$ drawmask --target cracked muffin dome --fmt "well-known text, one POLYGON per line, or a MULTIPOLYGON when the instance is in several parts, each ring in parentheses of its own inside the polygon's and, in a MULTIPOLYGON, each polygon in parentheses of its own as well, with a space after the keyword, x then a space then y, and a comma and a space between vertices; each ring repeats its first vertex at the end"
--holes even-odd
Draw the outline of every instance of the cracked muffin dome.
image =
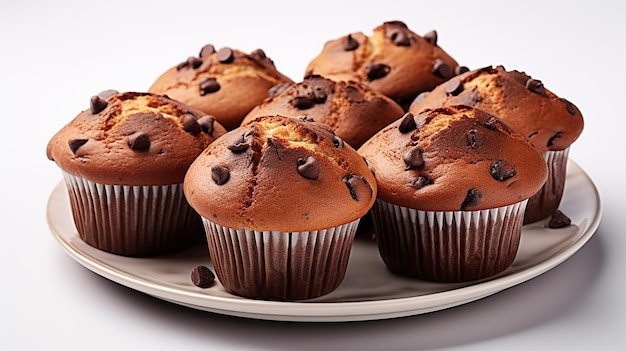
POLYGON ((52 137, 47 146, 47 156, 66 172, 97 183, 124 185, 152 185, 181 183, 189 165, 207 146, 226 131, 214 118, 199 111, 167 97, 148 93, 130 92, 120 93, 111 90, 92 97, 89 109, 83 111, 52 137))
POLYGON ((372 91, 363 84, 352 81, 346 81, 336 82, 318 75, 305 77, 303 81, 286 87, 275 95, 270 97, 251 111, 244 119, 242 123, 243 125, 257 117, 270 115, 299 116, 306 116, 318 122, 328 125, 337 135, 354 148, 358 148, 368 139, 378 131, 404 114, 402 107, 385 95, 372 91))
POLYGON ((250 229, 258 231, 270 230, 281 231, 307 231, 333 227, 356 220, 366 214, 375 200, 377 189, 374 178, 362 157, 327 126, 307 119, 278 116, 263 116, 226 134, 208 147, 192 164, 185 178, 184 189, 190 204, 199 214, 211 221, 225 227, 250 229))
POLYGON ((502 121, 521 134, 529 138, 530 142, 541 152, 563 150, 569 147, 581 135, 584 125, 583 117, 577 107, 567 100, 556 95, 544 86, 542 82, 522 72, 513 70, 508 72, 502 65, 494 67, 490 66, 464 73, 458 76, 415 99, 408 110, 415 114, 425 109, 430 109, 442 106, 463 104, 480 109, 495 115, 502 121))
POLYGON ((214 45, 208 44, 201 49, 198 57, 193 56, 166 71, 154 81, 148 91, 153 93, 166 95, 200 110, 207 114, 214 116, 223 126, 229 130, 236 128, 247 113, 256 105, 260 103, 269 96, 269 91, 272 87, 285 83, 293 83, 291 79, 282 74, 277 70, 273 61, 264 54, 263 50, 258 49, 249 54, 227 47, 222 48, 216 51, 214 45))
POLYGON ((357 32, 326 42, 321 52, 309 62, 304 76, 316 74, 338 81, 351 80, 365 83, 372 89, 388 96, 403 106, 408 106, 419 93, 430 90, 458 73, 467 70, 437 45, 437 31, 432 31, 422 36, 416 34, 409 29, 405 23, 398 21, 388 21, 375 28, 371 36, 357 32))
POLYGON ((538 191, 546 180, 547 169, 542 155, 532 147, 526 138, 514 132, 488 113, 465 106, 451 106, 430 110, 426 110, 415 116, 410 112, 378 133, 364 144, 358 151, 368 162, 377 180, 379 198, 386 202, 418 210, 447 211, 471 211, 500 207, 528 199, 538 191))

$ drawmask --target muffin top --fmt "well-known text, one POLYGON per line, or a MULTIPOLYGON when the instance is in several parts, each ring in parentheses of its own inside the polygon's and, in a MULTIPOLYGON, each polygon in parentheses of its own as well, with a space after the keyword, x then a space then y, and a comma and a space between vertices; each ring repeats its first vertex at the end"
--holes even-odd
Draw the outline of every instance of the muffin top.
POLYGON ((574 142, 582 132, 584 124, 582 115, 576 106, 567 100, 557 96, 545 87, 540 80, 535 79, 522 72, 516 71, 508 71, 502 66, 493 67, 489 66, 484 68, 464 73, 437 87, 432 91, 417 97, 411 105, 409 111, 415 114, 423 110, 442 106, 462 104, 472 106, 493 114, 516 131, 529 138, 531 142, 540 152, 564 150, 574 142))
POLYGON ((121 185, 156 185, 181 183, 189 165, 207 146, 226 131, 214 118, 181 103, 163 96, 146 93, 132 92, 119 93, 110 89, 92 97, 90 103, 90 108, 80 113, 52 137, 47 146, 47 157, 56 162, 61 169, 73 175, 82 177, 97 183, 121 185))
POLYGON ((273 86, 285 83, 293 83, 290 78, 286 77, 277 70, 273 61, 266 56, 263 50, 258 49, 249 54, 227 47, 222 48, 216 51, 213 45, 209 44, 200 49, 199 57, 193 56, 169 69, 156 79, 148 91, 153 93, 166 95, 200 110, 207 114, 212 115, 227 129, 231 130, 237 127, 245 115, 256 105, 260 103, 269 96, 269 91, 273 86))
POLYGON ((190 204, 200 215, 222 226, 238 229, 285 231, 305 231, 325 229, 350 222, 364 216, 374 203, 377 190, 375 180, 362 157, 351 147, 334 134, 328 126, 303 118, 276 116, 262 116, 252 122, 229 132, 208 147, 192 164, 185 178, 184 185, 185 194, 190 204))
POLYGON ((318 75, 307 77, 301 82, 286 87, 257 106, 244 118, 242 125, 259 116, 276 115, 291 116, 295 117, 304 116, 329 126, 337 135, 354 148, 358 148, 364 142, 385 126, 399 118, 404 114, 404 110, 394 101, 382 94, 374 92, 363 84, 352 81, 346 81, 336 82, 318 75))
POLYGON ((426 110, 417 115, 410 113, 382 130, 364 144, 358 151, 368 162, 377 180, 379 198, 386 202, 419 210, 432 211, 481 210, 510 205, 529 198, 540 190, 546 179, 547 167, 544 158, 528 141, 525 137, 513 131, 488 113, 466 106, 450 106, 431 110, 426 110))
POLYGON ((437 45, 437 34, 434 30, 421 37, 410 30, 405 23, 398 21, 388 21, 375 28, 370 37, 361 32, 357 32, 326 42, 320 54, 308 63, 305 75, 318 74, 333 80, 352 80, 365 83, 372 89, 388 96, 403 106, 408 104, 421 92, 428 91, 457 73, 464 70, 456 61, 437 45))

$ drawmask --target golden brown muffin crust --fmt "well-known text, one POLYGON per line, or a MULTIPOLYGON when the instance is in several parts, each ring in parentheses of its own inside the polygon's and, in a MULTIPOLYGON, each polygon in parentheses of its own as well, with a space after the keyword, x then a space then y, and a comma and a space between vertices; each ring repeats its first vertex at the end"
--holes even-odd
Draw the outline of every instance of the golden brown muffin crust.
POLYGON ((336 134, 353 147, 357 148, 379 130, 402 116, 404 111, 397 103, 384 95, 373 91, 360 83, 352 81, 346 81, 336 82, 318 75, 306 77, 302 82, 291 85, 254 108, 243 120, 241 124, 245 124, 259 116, 276 115, 291 116, 295 117, 306 116, 318 122, 328 125, 336 134))
POLYGON ((83 111, 52 137, 47 146, 47 157, 58 164, 60 168, 69 173, 97 183, 123 185, 153 185, 182 183, 187 167, 209 144, 227 131, 212 118, 197 110, 163 96, 146 93, 131 92, 119 93, 108 91, 92 97, 90 109, 83 111))
POLYGON ((263 116, 249 124, 229 132, 210 146, 194 161, 185 178, 184 187, 186 196, 191 206, 204 217, 220 225, 238 229, 245 228, 257 230, 304 231, 323 229, 347 223, 362 217, 373 204, 376 197, 376 183, 364 160, 348 144, 344 143, 325 125, 305 119, 276 116, 263 116))
POLYGON ((546 180, 547 170, 544 158, 523 136, 513 132, 494 117, 482 111, 465 106, 456 106, 424 111, 416 116, 410 113, 382 130, 364 144, 358 151, 368 162, 377 180, 379 198, 390 203, 419 210, 448 211, 489 209, 512 204, 528 198, 536 193, 546 180))
POLYGON ((200 57, 191 57, 176 66, 172 67, 157 78, 148 91, 153 93, 166 95, 216 117, 221 124, 229 130, 236 128, 247 113, 256 105, 269 96, 269 91, 272 87, 284 83, 293 83, 291 79, 280 73, 276 68, 272 60, 267 57, 263 51, 259 49, 249 54, 226 47, 216 51, 211 45, 207 45, 200 51, 200 57))
POLYGON ((541 152, 563 150, 570 146, 581 134, 584 126, 584 122, 581 113, 576 106, 567 100, 559 97, 543 86, 542 82, 522 72, 516 71, 508 71, 502 66, 490 67, 492 66, 464 73, 456 77, 418 98, 411 104, 409 111, 416 114, 423 110, 443 106, 463 104, 475 107, 493 114, 516 131, 528 137, 533 145, 541 152))

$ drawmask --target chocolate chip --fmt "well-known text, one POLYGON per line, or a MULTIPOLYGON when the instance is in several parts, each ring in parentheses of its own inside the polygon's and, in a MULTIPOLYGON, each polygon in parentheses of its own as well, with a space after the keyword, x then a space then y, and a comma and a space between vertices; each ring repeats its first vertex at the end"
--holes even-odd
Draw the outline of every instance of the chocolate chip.
POLYGON ((233 152, 238 153, 244 151, 250 147, 250 141, 246 140, 246 138, 244 134, 242 134, 231 140, 227 146, 227 148, 233 152))
POLYGON ((339 136, 335 135, 334 137, 333 135, 333 144, 335 148, 342 148, 344 146, 344 142, 339 136))
POLYGON ((410 46, 411 44, 410 37, 404 30, 400 29, 399 30, 393 31, 390 36, 390 39, 398 46, 410 46))
POLYGON ((219 62, 224 63, 229 63, 233 62, 234 58, 234 54, 233 50, 227 47, 225 47, 220 49, 217 53, 217 58, 219 62))
POLYGON ((385 77, 390 72, 391 68, 391 67, 385 64, 379 63, 370 63, 365 67, 367 75, 369 81, 371 81, 385 77))
POLYGON ((226 183, 229 179, 230 175, 230 173, 227 167, 219 165, 215 165, 211 166, 211 176, 214 182, 218 185, 222 185, 226 183))
POLYGON ((404 134, 409 132, 417 128, 417 124, 416 124, 414 116, 411 112, 407 112, 402 118, 402 120, 398 128, 399 131, 404 134))
POLYGON ((328 94, 326 90, 323 87, 319 86, 314 86, 313 89, 313 94, 315 101, 315 103, 319 103, 322 104, 326 101, 328 94))
POLYGON ((114 96, 115 95, 119 94, 118 90, 110 89, 109 90, 105 90, 97 94, 100 97, 105 100, 110 98, 114 96))
POLYGON ((187 60, 188 66, 194 69, 196 69, 200 67, 202 65, 203 61, 199 58, 191 56, 187 60))
POLYGON ((295 96, 290 102, 293 107, 297 108, 302 110, 311 108, 314 104, 314 98, 311 96, 295 96))
POLYGON ((546 96, 546 92, 545 88, 543 84, 540 80, 536 80, 536 79, 531 78, 527 80, 525 85, 527 89, 528 89, 532 92, 536 93, 540 95, 546 96))
POLYGON ((89 140, 87 139, 70 139, 68 142, 68 144, 73 154, 76 154, 76 151, 89 140))
POLYGON ((201 95, 203 96, 207 94, 215 92, 219 90, 220 90, 220 86, 216 78, 211 77, 206 79, 199 84, 200 94, 201 95))
POLYGON ((210 55, 216 52, 214 45, 210 44, 206 44, 208 45, 203 46, 200 51, 199 53, 199 57, 205 57, 210 55))
POLYGON ((215 275, 208 267, 199 265, 193 268, 191 275, 191 280, 194 285, 203 288, 207 288, 212 285, 215 279, 215 275))
POLYGON ((416 106, 418 105, 428 96, 429 92, 422 92, 413 100, 412 105, 412 106, 416 106))
POLYGON ((494 116, 490 116, 489 120, 487 122, 483 123, 483 126, 490 130, 495 130, 497 126, 498 121, 497 120, 494 116))
POLYGON ((185 114, 187 115, 184 115, 182 123, 183 123, 183 127, 185 131, 193 135, 195 135, 201 132, 202 130, 201 126, 200 126, 195 118, 190 114, 185 114))
POLYGON ((308 156, 306 159, 300 158, 297 161, 297 170, 299 174, 305 178, 310 179, 318 179, 320 170, 316 159, 312 156, 308 156))
POLYGON ((455 75, 459 75, 465 73, 469 71, 469 68, 465 66, 461 66, 459 65, 455 67, 454 72, 455 75))
POLYGON ((268 59, 265 52, 261 49, 260 48, 255 50, 249 55, 257 57, 259 59, 263 60, 268 59))
POLYGON ((554 145, 555 140, 561 137, 562 136, 562 132, 558 131, 560 132, 555 133, 548 141, 547 143, 547 147, 550 147, 554 145))
POLYGON ((573 116, 577 115, 576 114, 576 109, 574 105, 569 101, 563 98, 560 99, 564 102, 564 103, 568 112, 569 113, 573 116))
POLYGON ((417 146, 410 149, 404 153, 403 158, 404 163, 407 165, 407 170, 411 168, 420 167, 424 165, 423 150, 421 147, 417 146))
POLYGON ((452 72, 450 66, 442 60, 441 59, 437 59, 433 62, 431 72, 437 76, 441 78, 445 79, 449 78, 452 74, 452 72))
POLYGON ((418 176, 418 177, 411 181, 411 185, 418 189, 420 189, 428 185, 433 184, 433 181, 429 178, 425 176, 418 176))
POLYGON ((513 165, 508 162, 504 160, 498 160, 492 164, 490 168, 490 173, 493 178, 498 181, 503 181, 508 179, 516 175, 516 171, 513 165))
POLYGON ((436 46, 437 45, 438 37, 437 32, 434 30, 431 31, 423 35, 423 38, 431 44, 436 46))
POLYGON ((366 179, 362 176, 355 175, 351 175, 342 179, 346 185, 349 190, 351 197, 356 201, 360 201, 361 197, 366 199, 372 196, 372 190, 369 184, 366 179))
POLYGON ((144 150, 149 148, 150 144, 150 142, 148 134, 144 132, 140 131, 139 131, 132 134, 127 137, 129 147, 134 150, 144 150))
POLYGON ((463 90, 464 88, 462 83, 460 79, 451 79, 445 86, 445 90, 446 94, 455 96, 460 94, 463 90))
POLYGON ((467 193, 465 198, 461 206, 461 210, 463 211, 467 208, 469 207, 478 205, 481 202, 482 198, 482 193, 476 189, 469 189, 467 193))
POLYGON ((90 102, 90 109, 92 114, 96 114, 99 113, 104 110, 107 106, 108 105, 107 101, 103 98, 97 95, 91 97, 90 102))
POLYGON ((208 115, 206 115, 197 120, 197 122, 204 132, 210 135, 213 133, 214 129, 215 117, 208 115))
POLYGON ((359 47, 359 43, 353 38, 351 34, 348 34, 345 38, 343 42, 343 49, 346 51, 352 51, 358 48, 359 47))
POLYGON ((548 227, 553 229, 562 228, 571 225, 571 219, 561 211, 558 208, 552 215, 548 223, 548 227))
POLYGON ((478 137, 477 132, 475 129, 470 129, 466 134, 467 142, 468 146, 472 147, 472 148, 480 146, 482 143, 478 137))

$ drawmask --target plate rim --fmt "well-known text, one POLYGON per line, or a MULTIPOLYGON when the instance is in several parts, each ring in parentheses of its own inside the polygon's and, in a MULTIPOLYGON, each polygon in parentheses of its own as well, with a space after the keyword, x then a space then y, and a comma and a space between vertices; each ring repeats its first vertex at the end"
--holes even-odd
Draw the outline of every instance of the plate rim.
MULTIPOLYGON (((568 159, 568 177, 574 172, 583 176, 594 196, 596 211, 585 228, 578 231, 577 238, 568 245, 544 260, 522 270, 474 284, 434 293, 415 296, 377 300, 330 302, 326 301, 318 302, 291 302, 256 300, 234 296, 224 297, 182 290, 160 284, 126 273, 98 259, 90 256, 65 240, 54 225, 55 219, 51 210, 54 197, 66 194, 65 185, 62 180, 54 187, 46 206, 46 214, 49 228, 66 253, 83 266, 109 280, 166 301, 191 308, 228 315, 257 319, 291 321, 324 322, 347 321, 358 321, 393 318, 421 314, 441 310, 476 301, 527 281, 548 271, 562 263, 582 248, 597 230, 602 216, 602 203, 597 187, 587 173, 572 160, 568 159), (336 314, 336 310, 341 310, 341 314, 336 314)), ((565 191, 569 190, 566 183, 565 191)))

